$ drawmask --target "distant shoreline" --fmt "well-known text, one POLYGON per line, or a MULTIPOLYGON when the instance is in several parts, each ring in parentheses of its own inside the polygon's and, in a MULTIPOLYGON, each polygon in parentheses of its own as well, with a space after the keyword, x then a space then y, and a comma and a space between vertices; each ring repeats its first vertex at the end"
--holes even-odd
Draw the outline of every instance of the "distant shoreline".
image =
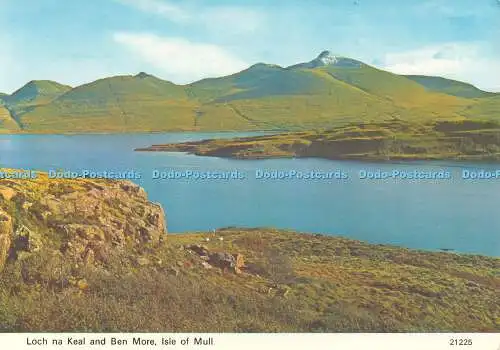
POLYGON ((399 120, 386 121, 388 122, 353 124, 331 130, 292 132, 270 135, 244 137, 228 139, 214 139, 177 143, 161 144, 138 148, 133 151, 140 152, 185 152, 196 155, 238 159, 313 158, 376 162, 444 161, 500 162, 500 126, 493 122, 475 121, 446 121, 429 124, 412 123, 399 120))
POLYGON ((177 134, 200 133, 206 134, 237 133, 277 133, 290 132, 287 130, 223 130, 219 131, 181 130, 173 130, 169 131, 107 131, 69 132, 56 132, 44 131, 36 132, 32 131, 10 132, 0 132, 0 136, 34 135, 59 135, 63 136, 70 135, 68 136, 79 135, 131 135, 136 134, 140 135, 157 134, 168 134, 173 133, 177 134))

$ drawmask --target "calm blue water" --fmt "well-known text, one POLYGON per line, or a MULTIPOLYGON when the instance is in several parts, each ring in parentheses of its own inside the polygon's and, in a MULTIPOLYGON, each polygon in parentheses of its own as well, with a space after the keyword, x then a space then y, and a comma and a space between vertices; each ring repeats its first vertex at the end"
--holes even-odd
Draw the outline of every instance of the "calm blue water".
MULTIPOLYGON (((313 232, 341 235, 374 243, 384 243, 431 250, 447 248, 462 252, 500 256, 500 204, 497 199, 500 192, 500 180, 466 181, 460 178, 461 169, 469 166, 431 162, 408 164, 374 164, 354 162, 341 162, 316 159, 238 160, 193 156, 180 153, 134 153, 133 148, 148 146, 152 144, 217 137, 228 137, 236 134, 174 133, 170 134, 128 135, 24 135, 0 136, 0 165, 6 167, 47 170, 57 168, 77 171, 85 169, 98 170, 139 170, 144 177, 136 182, 145 187, 151 200, 161 203, 166 209, 169 232, 180 232, 230 226, 256 227, 269 226, 313 232), (450 170, 455 178, 448 180, 360 180, 358 174, 362 169, 438 170, 443 168, 450 170), (311 170, 330 171, 341 169, 351 177, 346 180, 301 180, 263 181, 255 178, 255 169, 292 170, 307 172, 311 170), (154 169, 163 169, 211 171, 238 170, 248 177, 243 180, 153 180, 151 174, 154 169)), ((496 169, 494 165, 481 165, 482 168, 496 169)))

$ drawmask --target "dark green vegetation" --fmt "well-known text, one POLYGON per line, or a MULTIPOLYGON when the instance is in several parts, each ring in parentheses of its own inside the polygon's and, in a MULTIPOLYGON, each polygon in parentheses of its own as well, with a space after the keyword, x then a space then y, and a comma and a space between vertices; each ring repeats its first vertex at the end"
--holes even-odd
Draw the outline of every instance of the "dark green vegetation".
POLYGON ((4 104, 9 113, 0 111, 0 132, 62 133, 79 132, 176 131, 303 130, 341 126, 351 122, 366 122, 383 121, 395 117, 409 121, 486 119, 499 120, 500 95, 484 92, 468 84, 440 78, 396 75, 348 58, 338 57, 324 51, 315 60, 284 68, 279 66, 260 63, 238 73, 220 78, 206 79, 186 85, 177 85, 144 73, 133 76, 119 76, 107 78, 73 88, 46 81, 31 82, 11 96, 0 96, 0 103, 4 104))
POLYGON ((216 139, 160 145, 137 149, 137 151, 181 151, 203 156, 214 156, 247 159, 301 157, 317 157, 329 159, 348 159, 382 161, 395 160, 427 160, 438 159, 461 160, 500 160, 500 124, 495 122, 473 121, 445 121, 423 124, 394 119, 384 122, 354 123, 338 128, 325 130, 283 133, 274 135, 227 139, 216 139))
POLYGON ((117 332, 129 331, 240 332, 357 332, 362 331, 499 332, 500 326, 498 297, 500 259, 480 256, 425 252, 381 245, 371 245, 354 240, 276 230, 271 228, 248 229, 228 228, 212 233, 166 235, 162 209, 148 202, 143 191, 132 183, 95 180, 49 180, 43 176, 38 180, 1 180, 0 196, 0 331, 94 331, 117 332), (237 256, 234 267, 223 269, 207 257, 219 254, 225 257, 237 256))

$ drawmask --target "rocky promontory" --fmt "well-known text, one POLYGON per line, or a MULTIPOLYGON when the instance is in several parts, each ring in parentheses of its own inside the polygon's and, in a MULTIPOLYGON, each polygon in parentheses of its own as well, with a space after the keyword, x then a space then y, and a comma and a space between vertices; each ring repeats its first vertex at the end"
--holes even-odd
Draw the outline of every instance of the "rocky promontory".
POLYGON ((396 118, 381 122, 354 123, 333 129, 292 132, 278 134, 225 139, 209 139, 198 141, 161 144, 135 149, 135 151, 162 152, 185 152, 197 155, 239 159, 302 158, 320 158, 336 160, 379 161, 442 160, 500 161, 500 124, 495 122, 475 121, 441 121, 429 123, 408 122, 396 118))
POLYGON ((166 233, 166 224, 164 212, 161 206, 148 201, 145 191, 137 185, 128 181, 93 180, 89 179, 59 180, 50 179, 43 173, 34 178, 24 179, 1 179, 0 184, 0 268, 9 260, 21 259, 41 250, 55 252, 62 257, 70 258, 74 263, 97 264, 105 263, 112 252, 146 244, 157 245, 161 243, 166 233))

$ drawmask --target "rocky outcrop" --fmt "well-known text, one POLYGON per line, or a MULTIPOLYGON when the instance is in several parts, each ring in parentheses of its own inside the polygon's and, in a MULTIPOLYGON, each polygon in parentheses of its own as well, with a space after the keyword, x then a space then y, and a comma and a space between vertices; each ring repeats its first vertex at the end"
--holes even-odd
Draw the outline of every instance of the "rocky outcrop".
POLYGON ((12 221, 11 217, 6 213, 0 210, 0 271, 2 271, 10 249, 11 244, 11 240, 13 228, 12 221))
POLYGON ((227 252, 222 251, 212 252, 206 247, 202 245, 191 245, 186 248, 190 251, 196 253, 202 261, 201 265, 207 269, 214 267, 220 268, 219 269, 231 271, 237 274, 242 273, 242 270, 245 266, 245 261, 243 255, 238 253, 234 254, 227 252))
POLYGON ((0 196, 0 212, 2 216, 0 223, 0 267, 9 254, 14 258, 21 258, 27 254, 39 251, 43 247, 63 253, 74 261, 90 264, 105 264, 113 250, 119 250, 128 247, 161 244, 166 232, 166 221, 162 206, 148 201, 145 191, 137 185, 129 181, 96 180, 82 179, 69 180, 49 179, 43 174, 39 178, 26 180, 2 180, 0 196), (16 220, 10 219, 15 212, 16 220))

